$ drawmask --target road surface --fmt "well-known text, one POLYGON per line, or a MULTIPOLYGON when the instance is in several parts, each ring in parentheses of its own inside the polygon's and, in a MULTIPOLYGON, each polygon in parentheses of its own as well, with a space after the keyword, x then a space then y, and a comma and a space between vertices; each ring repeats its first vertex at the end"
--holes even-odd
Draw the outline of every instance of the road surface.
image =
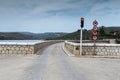
POLYGON ((71 64, 70 58, 66 55, 62 49, 60 44, 58 44, 60 45, 56 44, 54 45, 53 45, 49 47, 45 50, 43 51, 42 55, 37 58, 38 59, 36 64, 29 69, 28 71, 29 71, 26 77, 26 80, 85 80, 84 77, 77 66, 73 66, 75 65, 72 63, 71 64))
POLYGON ((14 55, 10 56, 10 55, 1 56, 0 59, 0 80, 120 80, 120 59, 112 59, 106 58, 108 59, 102 58, 87 58, 71 57, 67 56, 64 52, 61 47, 62 44, 58 43, 60 44, 55 44, 48 47, 42 52, 40 50, 39 54, 41 55, 14 55))

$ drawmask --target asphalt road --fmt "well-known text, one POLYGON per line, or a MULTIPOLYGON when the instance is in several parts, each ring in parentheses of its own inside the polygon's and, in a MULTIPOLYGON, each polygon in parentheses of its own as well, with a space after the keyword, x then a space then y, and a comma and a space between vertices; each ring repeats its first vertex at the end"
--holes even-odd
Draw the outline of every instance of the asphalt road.
POLYGON ((102 58, 88 58, 74 57, 70 57, 65 54, 61 46, 63 45, 60 43, 58 44, 54 44, 50 46, 49 46, 45 49, 43 51, 41 50, 37 53, 40 55, 10 55, 0 55, 0 80, 120 80, 120 59, 102 58))
POLYGON ((51 46, 50 46, 43 51, 41 55, 42 56, 38 56, 34 63, 36 63, 36 64, 27 70, 27 75, 25 76, 25 80, 85 80, 85 78, 83 74, 81 72, 79 66, 78 68, 76 64, 75 66, 72 62, 71 64, 71 59, 66 55, 61 46, 63 44, 55 44, 51 46))

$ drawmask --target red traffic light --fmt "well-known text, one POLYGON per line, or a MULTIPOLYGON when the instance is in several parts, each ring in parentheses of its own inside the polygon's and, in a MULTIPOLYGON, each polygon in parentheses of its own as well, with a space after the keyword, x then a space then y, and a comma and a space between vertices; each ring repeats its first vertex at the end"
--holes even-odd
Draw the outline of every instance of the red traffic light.
POLYGON ((84 21, 84 19, 85 18, 81 17, 81 21, 84 21))
POLYGON ((81 17, 81 28, 85 27, 84 26, 84 19, 85 18, 81 17))

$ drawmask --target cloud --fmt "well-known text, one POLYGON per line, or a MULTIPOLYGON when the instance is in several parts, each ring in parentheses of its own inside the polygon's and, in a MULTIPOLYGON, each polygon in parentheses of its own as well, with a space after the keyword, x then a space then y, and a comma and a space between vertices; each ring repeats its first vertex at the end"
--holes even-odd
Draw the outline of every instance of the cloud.
POLYGON ((102 3, 100 2, 96 2, 94 6, 93 6, 88 14, 92 15, 93 13, 93 15, 98 14, 98 17, 100 14, 100 16, 109 14, 118 10, 119 9, 120 11, 119 5, 120 1, 118 0, 114 1, 110 0, 105 0, 107 1, 102 1, 102 3))
MULTIPOLYGON (((79 28, 79 20, 81 16, 85 17, 85 24, 86 28, 91 28, 92 21, 96 19, 98 20, 100 24, 98 25, 120 25, 118 21, 119 21, 120 19, 120 9, 119 5, 120 1, 118 0, 79 0, 0 0, 0 17, 1 17, 0 21, 0 25, 2 26, 12 26, 13 24, 13 28, 16 26, 20 26, 22 27, 18 29, 20 30, 24 29, 26 30, 33 31, 31 30, 38 31, 40 28, 43 32, 44 31, 47 29, 53 31, 57 31, 61 30, 66 31, 73 31, 78 28, 79 28), (118 22, 112 22, 112 19, 116 19, 117 21, 118 22), (75 27, 76 26, 78 27, 75 27)), ((7 28, 9 27, 5 27, 7 28)), ((17 29, 16 27, 15 29, 17 29)))
POLYGON ((93 13, 98 14, 105 11, 108 13, 112 11, 114 9, 119 8, 119 5, 120 1, 118 0, 113 1, 111 0, 2 0, 4 1, 0 1, 0 12, 4 14, 4 15, 7 14, 7 16, 9 11, 10 12, 13 14, 8 14, 11 15, 16 15, 14 14, 19 15, 25 15, 29 17, 29 16, 33 16, 37 15, 36 16, 40 15, 43 16, 47 16, 47 15, 51 16, 51 14, 56 16, 56 14, 61 16, 63 15, 68 16, 66 15, 67 13, 69 17, 69 13, 71 15, 76 15, 81 16, 79 15, 93 14, 95 14, 93 13))

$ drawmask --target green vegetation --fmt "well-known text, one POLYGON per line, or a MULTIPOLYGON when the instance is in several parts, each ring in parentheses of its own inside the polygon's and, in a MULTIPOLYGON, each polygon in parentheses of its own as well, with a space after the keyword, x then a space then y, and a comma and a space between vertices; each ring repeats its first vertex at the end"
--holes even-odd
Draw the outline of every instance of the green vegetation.
POLYGON ((99 33, 100 38, 99 36, 99 39, 120 39, 120 27, 106 27, 103 26, 99 28, 102 28, 103 27, 104 30, 101 36, 99 33))
MULTIPOLYGON (((120 27, 108 27, 102 26, 98 28, 98 38, 99 40, 104 39, 120 39, 120 27)), ((69 40, 79 40, 80 38, 80 30, 76 30, 78 31, 62 36, 55 39, 69 40)), ((83 32, 83 40, 92 40, 92 29, 90 30, 84 29, 83 32)))
MULTIPOLYGON (((80 30, 76 30, 78 31, 68 34, 67 34, 63 36, 56 38, 56 39, 69 40, 79 40, 80 38, 80 30)), ((91 32, 88 30, 84 29, 83 32, 83 39, 87 40, 91 38, 91 34, 90 36, 91 32)))
POLYGON ((26 35, 16 32, 0 32, 0 40, 15 40, 28 39, 32 39, 32 36, 28 35, 30 36, 26 35))
POLYGON ((47 40, 56 38, 57 37, 63 36, 64 35, 68 33, 37 33, 23 32, 0 32, 0 40, 30 40, 35 39, 33 40, 38 39, 47 39, 47 40))
MULTIPOLYGON (((67 34, 69 33, 50 33, 52 32, 46 33, 37 33, 23 32, 0 32, 0 40, 21 40, 30 39, 28 40, 35 39, 39 39, 50 40, 54 39, 59 40, 79 40, 80 38, 80 30, 78 30, 74 32, 67 34)), ((118 42, 120 42, 120 27, 108 27, 102 26, 98 28, 98 38, 99 40, 104 39, 117 39, 118 42)), ((83 29, 83 40, 92 40, 92 28, 91 30, 83 29)))

